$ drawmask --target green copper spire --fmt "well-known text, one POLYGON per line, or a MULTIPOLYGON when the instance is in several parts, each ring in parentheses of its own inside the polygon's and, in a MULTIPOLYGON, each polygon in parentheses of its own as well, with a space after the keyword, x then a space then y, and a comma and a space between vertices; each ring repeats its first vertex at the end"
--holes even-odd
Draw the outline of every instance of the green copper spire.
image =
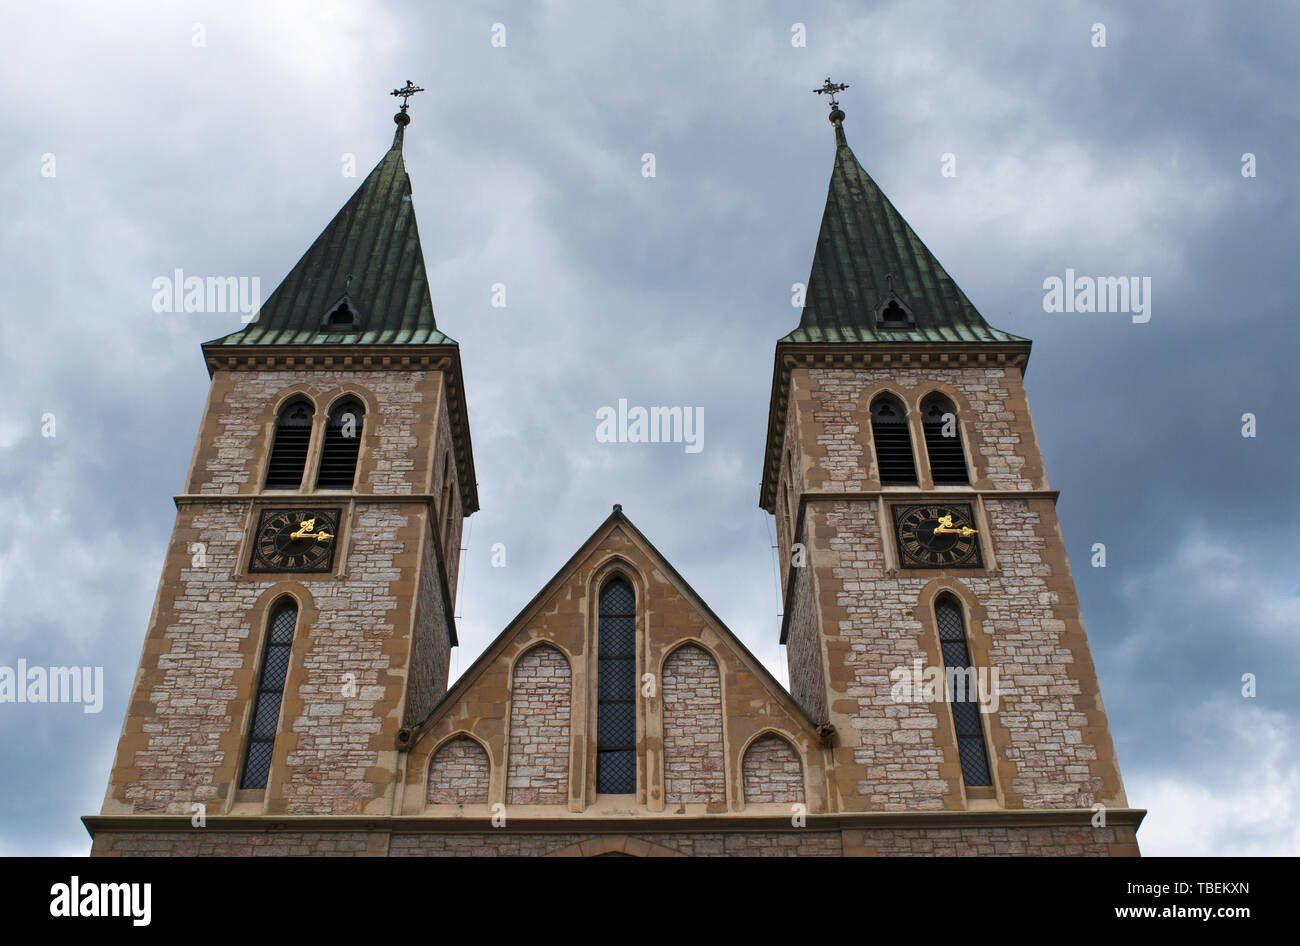
MULTIPOLYGON (((394 119, 398 127, 390 149, 262 306, 256 320, 230 335, 208 342, 206 348, 240 345, 456 345, 454 341, 437 330, 402 150, 404 126, 410 122, 405 103, 394 119)), ((394 91, 408 96, 419 89, 394 91)))
MULTIPOLYGON (((957 285, 859 163, 848 144, 842 126, 844 114, 832 96, 830 119, 836 130, 836 156, 799 327, 779 341, 791 343, 947 342, 1012 342, 1025 340, 989 326, 957 285)), ((840 91, 829 80, 820 92, 840 91)))

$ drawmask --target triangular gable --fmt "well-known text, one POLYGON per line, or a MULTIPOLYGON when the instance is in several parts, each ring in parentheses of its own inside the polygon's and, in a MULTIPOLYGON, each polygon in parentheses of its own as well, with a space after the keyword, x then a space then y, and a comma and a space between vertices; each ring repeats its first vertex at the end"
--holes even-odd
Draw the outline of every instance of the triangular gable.
POLYGON ((575 582, 580 569, 610 537, 620 532, 707 622, 772 697, 783 705, 813 733, 817 724, 793 697, 725 624, 653 544, 616 505, 613 511, 468 668, 424 719, 414 723, 408 745, 414 745, 421 732, 450 710, 540 612, 546 609, 554 597, 575 582))

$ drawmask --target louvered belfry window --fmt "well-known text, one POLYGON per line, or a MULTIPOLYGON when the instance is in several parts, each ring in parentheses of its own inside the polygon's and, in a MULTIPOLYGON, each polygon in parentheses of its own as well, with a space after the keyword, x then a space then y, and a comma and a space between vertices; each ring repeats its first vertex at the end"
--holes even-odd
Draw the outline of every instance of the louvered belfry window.
POLYGON ((266 478, 266 488, 296 490, 301 487, 312 431, 313 407, 308 401, 298 400, 287 405, 281 412, 278 420, 266 478))
POLYGON ((254 706, 253 715, 240 785, 241 789, 265 789, 269 772, 297 616, 296 604, 286 603, 277 607, 272 613, 254 706))
POLYGON ((898 400, 888 395, 876 397, 871 406, 871 424, 881 485, 917 485, 917 477, 905 409, 898 400))
POLYGON ((597 738, 596 792, 604 794, 633 794, 636 790, 636 665, 635 598, 631 586, 622 578, 615 578, 606 584, 600 594, 598 627, 597 738))
MULTIPOLYGON (((967 786, 992 786, 982 724, 978 688, 974 684, 974 674, 968 674, 964 693, 956 686, 949 686, 949 695, 964 781, 967 786)), ((936 601, 935 612, 945 672, 945 682, 952 679, 951 671, 967 671, 971 666, 961 608, 951 597, 943 596, 936 601)))
POLYGON ((970 483, 959 427, 956 421, 956 411, 946 399, 937 395, 932 395, 922 402, 922 423, 933 482, 937 485, 964 485, 970 483))
POLYGON ((339 489, 351 489, 354 483, 365 412, 359 403, 349 400, 335 407, 331 412, 326 428, 320 466, 316 484, 318 488, 339 489))

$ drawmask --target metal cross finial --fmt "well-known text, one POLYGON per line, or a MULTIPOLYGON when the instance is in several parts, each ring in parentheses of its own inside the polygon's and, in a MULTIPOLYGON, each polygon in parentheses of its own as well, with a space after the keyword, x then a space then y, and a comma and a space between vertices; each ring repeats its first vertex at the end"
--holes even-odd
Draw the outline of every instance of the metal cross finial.
POLYGON ((425 91, 423 88, 414 86, 409 78, 403 88, 395 89, 389 94, 402 98, 401 112, 405 113, 409 106, 409 97, 419 92, 425 91))
POLYGON ((827 77, 822 87, 811 91, 817 94, 828 94, 830 97, 830 108, 833 110, 838 107, 838 102, 835 95, 840 91, 846 90, 850 86, 842 83, 833 83, 829 77, 827 77))

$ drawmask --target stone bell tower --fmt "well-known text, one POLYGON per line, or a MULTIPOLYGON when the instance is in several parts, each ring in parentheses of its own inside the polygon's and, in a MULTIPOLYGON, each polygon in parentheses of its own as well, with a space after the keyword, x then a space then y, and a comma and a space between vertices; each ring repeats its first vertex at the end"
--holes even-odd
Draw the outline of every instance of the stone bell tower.
POLYGON ((990 326, 857 161, 844 136, 844 113, 831 98, 836 154, 800 325, 777 343, 760 505, 776 518, 785 604, 781 639, 787 646, 792 694, 814 720, 834 726, 831 779, 837 810, 872 812, 988 812, 962 824, 984 825, 966 840, 976 849, 995 836, 1008 852, 1064 853, 1069 845, 1024 834, 1046 818, 1104 832, 1111 852, 1137 854, 1135 831, 1142 813, 1128 809, 1059 525, 1022 383, 1031 342, 990 326), (1106 808, 1105 829, 1096 829, 1094 805, 1106 808), (948 681, 971 683, 964 697, 948 681))
POLYGON ((264 304, 254 322, 202 346, 211 386, 183 490, 101 816, 88 819, 98 853, 124 832, 149 833, 137 816, 192 816, 390 814, 399 763, 399 732, 422 718, 447 689, 461 525, 479 507, 458 345, 436 326, 402 149, 409 95, 418 90, 407 84, 392 146, 264 304))

